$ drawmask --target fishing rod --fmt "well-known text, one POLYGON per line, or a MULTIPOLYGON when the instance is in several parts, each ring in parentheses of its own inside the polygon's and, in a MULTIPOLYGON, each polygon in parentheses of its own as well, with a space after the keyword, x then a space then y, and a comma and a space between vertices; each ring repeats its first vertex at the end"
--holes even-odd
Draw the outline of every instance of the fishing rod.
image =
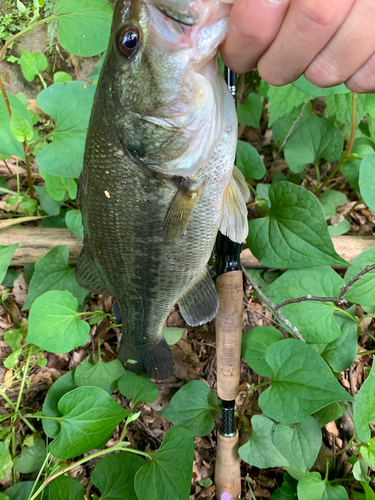
MULTIPOLYGON (((221 500, 236 500, 240 498, 241 490, 240 458, 238 454, 238 432, 235 426, 235 400, 239 391, 243 303, 243 280, 240 260, 241 244, 233 242, 219 231, 215 247, 217 276, 216 281, 216 287, 219 298, 219 311, 215 321, 217 357, 217 391, 222 404, 222 423, 217 436, 217 453, 215 473, 216 499, 221 500)), ((228 86, 236 104, 236 74, 226 67, 226 78, 228 86)))

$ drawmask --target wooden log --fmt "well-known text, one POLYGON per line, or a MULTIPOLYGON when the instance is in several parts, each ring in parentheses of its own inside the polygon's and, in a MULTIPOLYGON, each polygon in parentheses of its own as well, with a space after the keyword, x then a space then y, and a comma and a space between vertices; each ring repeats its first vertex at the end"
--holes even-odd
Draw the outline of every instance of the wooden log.
MULTIPOLYGON (((0 230, 0 245, 7 245, 18 243, 19 245, 12 260, 11 265, 16 266, 21 266, 31 262, 35 262, 53 248, 58 245, 66 245, 69 249, 69 261, 71 265, 76 265, 82 246, 82 240, 71 232, 66 228, 48 228, 38 227, 18 226, 0 230)), ((375 246, 375 238, 368 236, 360 236, 345 235, 332 238, 337 253, 348 262, 352 262, 355 257, 365 250, 375 246)), ((246 268, 260 268, 264 267, 251 253, 247 248, 241 254, 241 261, 246 268)))
POLYGON ((72 233, 69 229, 65 228, 21 227, 18 226, 0 230, 0 245, 19 244, 11 262, 11 266, 22 266, 28 263, 35 262, 41 257, 58 245, 66 245, 69 249, 69 261, 70 265, 76 265, 82 246, 82 239, 72 233))

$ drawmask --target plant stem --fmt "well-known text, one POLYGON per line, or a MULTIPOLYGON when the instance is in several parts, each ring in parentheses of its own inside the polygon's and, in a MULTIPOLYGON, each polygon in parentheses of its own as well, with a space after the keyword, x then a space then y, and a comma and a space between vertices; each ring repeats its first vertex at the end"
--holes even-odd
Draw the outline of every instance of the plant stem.
POLYGON ((348 219, 356 207, 362 203, 363 203, 363 199, 361 196, 357 201, 345 216, 345 219, 348 219))
POLYGON ((375 350, 370 350, 366 351, 359 351, 358 350, 357 355, 362 355, 371 354, 375 353, 375 350))
MULTIPOLYGON (((35 200, 33 186, 33 182, 31 172, 31 166, 30 157, 30 153, 28 153, 24 143, 25 154, 26 164, 27 174, 29 191, 30 193, 30 198, 35 200)), ((37 213, 33 214, 36 215, 36 214, 37 213)))
POLYGON ((48 460, 51 455, 50 453, 47 453, 46 457, 43 463, 35 480, 32 488, 28 496, 28 498, 27 500, 30 498, 34 491, 37 485, 41 475, 46 465, 48 460))
POLYGON ((40 74, 42 73, 38 73, 38 76, 41 81, 42 84, 44 89, 48 88, 47 87, 47 85, 42 75, 40 74))
POLYGON ((330 459, 341 455, 347 451, 351 448, 356 447, 361 445, 361 443, 354 443, 354 440, 356 436, 354 435, 350 440, 348 444, 343 448, 339 451, 335 453, 328 455, 321 455, 316 459, 324 459, 328 460, 330 459))
POLYGON ((115 451, 121 451, 128 452, 151 458, 150 454, 145 452, 141 452, 137 450, 129 449, 125 449, 124 446, 129 444, 123 442, 105 450, 100 451, 92 454, 78 461, 71 464, 65 468, 57 472, 46 479, 39 488, 33 496, 27 500, 35 500, 38 496, 49 483, 61 475, 66 473, 80 465, 81 465, 97 457, 111 453, 115 451))
POLYGON ((18 397, 16 406, 15 410, 18 414, 21 401, 24 388, 25 385, 28 372, 28 368, 30 361, 32 349, 30 345, 26 363, 24 366, 24 372, 18 397))
POLYGON ((318 162, 317 161, 314 165, 316 173, 317 185, 315 191, 317 190, 319 185, 320 185, 320 171, 318 162))

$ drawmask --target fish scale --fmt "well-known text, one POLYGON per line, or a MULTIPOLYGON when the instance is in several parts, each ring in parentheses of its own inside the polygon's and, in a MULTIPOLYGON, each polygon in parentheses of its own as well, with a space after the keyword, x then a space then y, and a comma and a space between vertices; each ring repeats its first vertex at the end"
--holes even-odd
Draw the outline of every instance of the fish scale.
MULTIPOLYGON (((84 165, 80 181, 80 199, 85 237, 83 249, 76 270, 77 282, 89 290, 114 295, 121 313, 123 333, 118 355, 122 361, 135 360, 136 364, 127 364, 127 368, 161 380, 173 374, 172 355, 162 335, 163 325, 173 305, 178 302, 183 316, 189 324, 198 325, 210 320, 217 314, 218 298, 207 267, 221 219, 227 213, 236 219, 227 190, 230 185, 246 209, 245 202, 233 181, 232 174, 237 137, 237 123, 233 100, 212 58, 207 80, 216 97, 215 106, 223 120, 207 137, 214 140, 207 162, 197 169, 193 166, 185 175, 179 175, 180 155, 185 156, 182 164, 187 165, 186 155, 196 132, 190 128, 192 116, 204 124, 203 133, 211 127, 198 113, 208 111, 198 102, 188 108, 188 124, 184 129, 184 115, 176 118, 165 105, 168 101, 175 106, 179 98, 184 101, 179 108, 184 109, 187 94, 193 101, 201 95, 192 86, 195 77, 189 65, 187 78, 180 67, 175 75, 185 87, 181 93, 179 87, 163 80, 165 67, 151 58, 155 47, 148 42, 148 32, 144 31, 142 42, 134 59, 125 60, 116 47, 119 31, 130 25, 145 26, 152 10, 143 2, 134 0, 130 3, 118 0, 115 9, 111 40, 98 84, 87 136, 84 165), (154 73, 144 86, 150 95, 140 93, 143 80, 150 71, 154 73), (132 91, 131 83, 138 89, 129 97, 122 91, 126 85, 132 91), (153 91, 150 81, 159 83, 153 91), (172 169, 175 156, 177 175, 172 169), (154 105, 155 111, 145 111, 154 105), (171 95, 163 97, 167 90, 171 95)), ((171 52, 172 63, 165 65, 169 70, 175 68, 176 53, 171 52)), ((202 157, 209 152, 210 144, 203 144, 202 157)), ((214 44, 221 40, 214 32, 214 44)), ((192 148, 192 158, 197 158, 197 152, 192 148)), ((186 61, 186 48, 181 60, 186 61)), ((197 75, 198 81, 202 82, 202 75, 197 75)), ((161 21, 169 22, 165 15, 161 21)))

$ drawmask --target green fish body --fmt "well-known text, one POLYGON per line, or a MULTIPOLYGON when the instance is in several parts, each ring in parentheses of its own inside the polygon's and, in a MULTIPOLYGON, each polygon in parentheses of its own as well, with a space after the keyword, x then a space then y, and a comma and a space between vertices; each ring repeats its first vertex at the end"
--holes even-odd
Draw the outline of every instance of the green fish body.
POLYGON ((80 180, 80 198, 84 230, 84 245, 76 270, 77 281, 82 286, 94 292, 113 295, 117 300, 122 320, 122 337, 118 354, 122 361, 135 360, 126 368, 162 380, 173 374, 173 359, 169 348, 162 335, 163 325, 173 305, 178 302, 182 315, 189 325, 203 324, 215 317, 218 309, 218 297, 207 267, 218 229, 235 241, 241 242, 246 238, 248 189, 239 171, 233 167, 237 138, 237 120, 232 97, 219 71, 216 58, 217 48, 226 34, 230 6, 214 0, 156 0, 152 1, 118 0, 115 7, 110 41, 98 84, 87 137, 83 171, 80 180))

